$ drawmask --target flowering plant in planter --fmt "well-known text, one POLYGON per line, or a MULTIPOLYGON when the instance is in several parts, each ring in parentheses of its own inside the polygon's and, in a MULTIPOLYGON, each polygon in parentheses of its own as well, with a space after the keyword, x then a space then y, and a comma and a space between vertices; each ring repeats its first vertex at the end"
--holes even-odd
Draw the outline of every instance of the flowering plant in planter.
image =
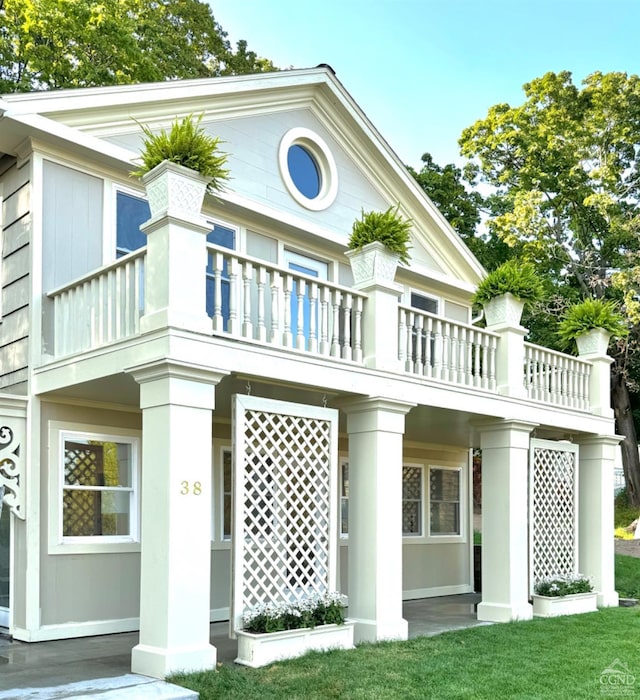
POLYGON ((549 597, 558 597, 593 592, 593 586, 589 578, 581 574, 560 576, 538 580, 533 589, 537 595, 549 597))
POLYGON ((345 621, 345 611, 346 605, 344 596, 335 592, 330 592, 323 594, 315 594, 298 601, 287 603, 265 603, 245 612, 242 617, 244 631, 256 634, 269 633, 306 628, 314 628, 321 625, 335 624, 342 625, 345 621))

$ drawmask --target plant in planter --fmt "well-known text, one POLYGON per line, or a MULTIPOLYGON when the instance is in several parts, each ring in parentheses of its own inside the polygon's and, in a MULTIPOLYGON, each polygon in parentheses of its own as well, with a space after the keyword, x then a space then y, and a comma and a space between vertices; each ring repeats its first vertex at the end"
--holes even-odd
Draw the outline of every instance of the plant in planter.
POLYGON ((360 283, 376 280, 393 281, 398 262, 408 264, 410 259, 409 251, 411 220, 403 218, 399 213, 399 204, 383 212, 362 210, 361 217, 354 222, 348 242, 347 256, 350 260, 355 282, 360 283))
POLYGON ((481 281, 473 297, 472 302, 483 306, 488 325, 505 322, 515 325, 519 324, 522 311, 525 305, 540 301, 544 295, 544 288, 533 264, 512 259, 507 261, 491 272, 481 281))
POLYGON ((558 327, 558 335, 561 341, 568 349, 575 341, 581 354, 596 351, 605 354, 609 339, 612 335, 618 337, 626 335, 627 331, 623 317, 613 301, 606 301, 599 299, 587 299, 571 306, 564 312, 558 327))
POLYGON ((189 115, 180 120, 176 118, 168 132, 164 128, 155 134, 148 126, 140 125, 145 136, 141 153, 141 166, 130 174, 142 178, 147 190, 152 216, 169 208, 176 209, 195 215, 200 213, 205 191, 212 194, 223 189, 225 183, 229 178, 229 171, 225 166, 229 155, 219 151, 220 139, 209 135, 200 125, 202 114, 197 117, 189 115))
POLYGON ((593 612, 597 610, 596 601, 597 595, 589 578, 581 574, 558 576, 539 580, 534 586, 533 605, 534 616, 551 617, 568 614, 574 614, 588 612, 593 612))
POLYGON ((314 595, 292 603, 270 603, 259 605, 243 614, 242 619, 243 629, 237 631, 238 641, 238 654, 237 663, 255 667, 263 666, 277 660, 299 656, 310 650, 320 650, 332 648, 348 649, 353 647, 353 631, 354 623, 345 619, 345 598, 338 593, 326 593, 322 595, 314 595))

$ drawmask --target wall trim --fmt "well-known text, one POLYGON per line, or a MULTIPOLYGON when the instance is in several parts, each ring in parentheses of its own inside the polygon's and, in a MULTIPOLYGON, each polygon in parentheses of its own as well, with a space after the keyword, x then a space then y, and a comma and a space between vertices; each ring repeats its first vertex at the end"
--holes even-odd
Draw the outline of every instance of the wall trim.
POLYGON ((230 607, 228 606, 226 607, 218 608, 210 610, 210 622, 215 622, 228 621, 230 618, 230 607))
POLYGON ((469 593, 473 593, 473 585, 467 584, 460 584, 458 585, 442 586, 438 587, 415 589, 403 591, 403 600, 410 600, 451 595, 455 595, 469 593))
POLYGON ((20 641, 29 642, 52 641, 52 640, 103 635, 127 632, 134 632, 139 630, 139 617, 110 620, 102 620, 45 625, 36 630, 29 630, 15 626, 11 631, 13 638, 20 641))

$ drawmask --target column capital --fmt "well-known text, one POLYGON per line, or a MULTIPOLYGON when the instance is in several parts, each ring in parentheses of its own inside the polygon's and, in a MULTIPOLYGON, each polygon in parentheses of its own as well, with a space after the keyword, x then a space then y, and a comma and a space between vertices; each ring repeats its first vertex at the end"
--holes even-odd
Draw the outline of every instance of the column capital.
POLYGON ((347 414, 347 430, 349 434, 377 431, 388 433, 404 434, 404 417, 416 404, 378 397, 366 397, 357 399, 341 400, 335 404, 347 414))
POLYGON ((481 447, 485 448, 490 447, 509 447, 507 446, 528 448, 531 434, 540 424, 514 419, 487 419, 483 420, 472 421, 471 425, 480 435, 481 447))
POLYGON ((616 447, 624 438, 623 436, 615 434, 611 434, 609 435, 595 435, 577 436, 573 438, 573 441, 581 446, 612 446, 616 447))
POLYGON ((405 415, 418 404, 412 403, 376 396, 370 396, 368 397, 361 397, 341 399, 332 403, 339 408, 344 411, 347 415, 375 410, 401 414, 405 415))
POLYGON ((164 358, 128 368, 124 371, 131 374, 140 386, 140 402, 141 408, 149 408, 162 405, 173 404, 211 409, 215 409, 215 387, 228 373, 212 369, 205 366, 187 363, 170 358, 164 358))

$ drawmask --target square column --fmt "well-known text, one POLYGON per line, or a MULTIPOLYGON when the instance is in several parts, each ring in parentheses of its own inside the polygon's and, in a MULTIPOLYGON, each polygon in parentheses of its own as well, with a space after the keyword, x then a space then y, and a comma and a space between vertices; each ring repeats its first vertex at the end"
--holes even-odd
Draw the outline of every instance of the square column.
POLYGON ((615 589, 614 562, 614 497, 613 472, 615 455, 621 436, 612 435, 584 438, 579 440, 579 465, 578 494, 579 504, 578 515, 579 569, 580 573, 589 576, 598 595, 597 603, 599 607, 616 607, 620 599, 615 589))
POLYGON ((415 405, 377 398, 369 398, 340 405, 347 415, 347 429, 349 437, 349 618, 355 620, 355 641, 375 641, 385 639, 408 639, 408 623, 402 616, 402 446, 406 413, 415 405))
POLYGON ((216 649, 209 642, 210 605, 212 413, 215 403, 215 385, 223 378, 220 373, 168 360, 160 361, 128 370, 140 385, 140 403, 143 415, 142 460, 142 538, 141 559, 140 642, 132 651, 132 671, 160 679, 177 670, 193 671, 216 668, 216 649))
POLYGON ((517 421, 502 421, 495 423, 478 425, 482 454, 482 602, 478 605, 477 616, 479 620, 502 622, 532 618, 532 607, 529 601, 529 573, 528 560, 529 550, 528 527, 528 470, 530 433, 536 425, 517 421))

